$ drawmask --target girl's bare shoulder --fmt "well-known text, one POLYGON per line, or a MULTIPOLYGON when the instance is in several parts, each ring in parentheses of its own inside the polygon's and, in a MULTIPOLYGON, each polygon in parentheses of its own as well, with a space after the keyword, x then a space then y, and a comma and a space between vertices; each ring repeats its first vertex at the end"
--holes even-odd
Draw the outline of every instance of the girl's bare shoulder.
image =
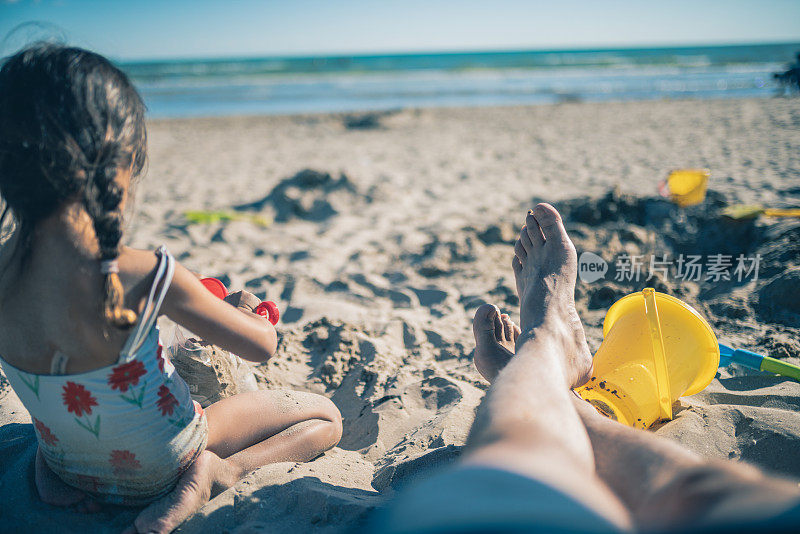
MULTIPOLYGON (((126 291, 126 302, 129 291, 133 300, 146 298, 155 278, 156 269, 159 259, 155 251, 125 248, 119 258, 120 276, 121 281, 126 291)), ((167 306, 172 301, 185 299, 198 292, 205 293, 205 289, 198 283, 198 276, 175 261, 175 271, 167 298, 167 306)))
POLYGON ((118 259, 119 267, 119 277, 125 291, 125 303, 137 311, 143 305, 154 280, 158 259, 154 250, 144 250, 124 247, 118 259))
POLYGON ((124 246, 118 259, 121 277, 143 277, 152 274, 158 262, 158 257, 155 250, 145 250, 126 247, 124 246))

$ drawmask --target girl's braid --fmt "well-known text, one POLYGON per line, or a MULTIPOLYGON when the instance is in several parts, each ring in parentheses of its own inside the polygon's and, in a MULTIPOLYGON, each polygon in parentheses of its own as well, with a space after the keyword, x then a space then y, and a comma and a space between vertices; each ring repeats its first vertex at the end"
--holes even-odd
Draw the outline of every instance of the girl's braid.
MULTIPOLYGON (((122 214, 120 206, 123 196, 123 189, 116 181, 119 170, 127 167, 131 159, 117 156, 110 158, 96 166, 95 173, 88 179, 83 201, 86 210, 92 220, 99 247, 99 258, 101 262, 115 261, 121 252, 122 224, 122 214)), ((138 317, 135 312, 124 307, 124 291, 115 268, 104 273, 104 315, 107 321, 113 325, 122 328, 131 327, 138 317)))

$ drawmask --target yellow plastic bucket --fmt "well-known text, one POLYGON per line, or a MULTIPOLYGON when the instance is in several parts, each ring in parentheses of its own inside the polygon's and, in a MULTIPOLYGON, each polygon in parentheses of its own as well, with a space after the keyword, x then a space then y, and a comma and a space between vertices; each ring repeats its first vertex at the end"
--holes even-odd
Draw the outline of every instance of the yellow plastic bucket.
POLYGON ((661 187, 661 194, 669 198, 679 206, 684 207, 699 204, 705 199, 707 184, 710 174, 709 169, 679 169, 671 172, 661 187))
POLYGON ((624 424, 640 428, 647 428, 660 419, 672 419, 672 405, 679 397, 700 392, 711 382, 717 371, 720 355, 717 339, 708 323, 690 306, 674 297, 647 288, 642 291, 622 298, 609 309, 604 320, 604 340, 594 357, 594 374, 587 384, 575 390, 603 414, 624 424))

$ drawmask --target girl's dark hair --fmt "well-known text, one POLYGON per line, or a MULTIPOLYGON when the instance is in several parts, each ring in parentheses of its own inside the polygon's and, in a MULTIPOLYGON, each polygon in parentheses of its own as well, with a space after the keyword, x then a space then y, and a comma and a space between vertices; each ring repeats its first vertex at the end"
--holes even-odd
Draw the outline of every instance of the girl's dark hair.
MULTIPOLYGON (((99 247, 99 261, 112 261, 119 256, 123 231, 121 205, 124 189, 116 180, 119 171, 131 169, 133 178, 141 173, 146 161, 145 108, 141 98, 126 75, 102 56, 82 49, 46 43, 40 43, 25 48, 5 60, 0 71, 0 193, 6 204, 0 219, 0 228, 10 211, 18 233, 16 254, 24 261, 30 251, 34 230, 38 224, 66 203, 80 202, 92 220, 99 247)), ((104 314, 107 321, 121 329, 135 323, 136 313, 123 307, 124 292, 117 273, 111 272, 104 275, 104 314)))

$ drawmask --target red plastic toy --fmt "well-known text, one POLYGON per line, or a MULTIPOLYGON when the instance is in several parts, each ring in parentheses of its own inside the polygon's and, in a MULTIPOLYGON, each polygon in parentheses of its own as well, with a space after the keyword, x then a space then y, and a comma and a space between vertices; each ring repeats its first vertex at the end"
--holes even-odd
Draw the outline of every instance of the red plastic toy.
POLYGON ((255 312, 257 314, 268 319, 274 326, 279 322, 280 314, 279 309, 275 303, 271 301, 263 301, 256 307, 255 312))
POLYGON ((228 293, 227 289, 223 283, 218 279, 209 277, 201 279, 201 283, 213 294, 219 298, 223 299, 227 297, 228 293))
MULTIPOLYGON (((280 313, 277 305, 271 301, 262 301, 254 310, 255 313, 267 319, 271 324, 276 325, 280 317, 280 313)), ((201 283, 214 295, 221 299, 227 297, 228 293, 227 289, 223 283, 218 279, 209 277, 201 279, 201 283)))

